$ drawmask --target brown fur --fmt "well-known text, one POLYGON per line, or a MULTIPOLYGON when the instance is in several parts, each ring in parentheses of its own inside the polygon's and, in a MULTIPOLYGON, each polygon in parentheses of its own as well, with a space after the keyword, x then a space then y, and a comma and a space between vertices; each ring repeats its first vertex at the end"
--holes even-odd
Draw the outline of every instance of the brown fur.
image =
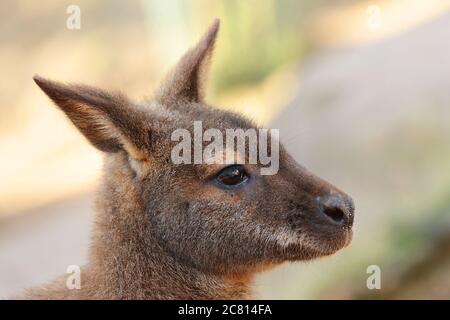
POLYGON ((220 169, 213 165, 173 165, 170 158, 171 150, 174 145, 170 138, 171 132, 178 128, 192 129, 193 121, 202 120, 204 131, 208 128, 254 128, 254 124, 238 115, 212 108, 204 102, 204 77, 219 25, 217 20, 197 46, 187 52, 170 74, 152 101, 144 105, 135 104, 122 95, 109 93, 86 86, 67 85, 35 77, 36 83, 64 112, 93 145, 105 153, 105 161, 103 182, 97 198, 97 211, 88 264, 82 269, 80 290, 68 290, 65 285, 66 277, 61 277, 48 285, 27 291, 23 297, 34 299, 224 299, 249 298, 252 275, 286 261, 306 260, 333 253, 350 243, 353 217, 353 203, 348 196, 298 165, 281 146, 280 151, 280 171, 274 176, 259 176, 258 165, 244 165, 253 178, 246 186, 235 190, 222 190, 213 183, 212 173, 220 169), (340 201, 339 207, 346 220, 345 224, 337 224, 324 215, 316 200, 324 195, 331 195, 340 201))

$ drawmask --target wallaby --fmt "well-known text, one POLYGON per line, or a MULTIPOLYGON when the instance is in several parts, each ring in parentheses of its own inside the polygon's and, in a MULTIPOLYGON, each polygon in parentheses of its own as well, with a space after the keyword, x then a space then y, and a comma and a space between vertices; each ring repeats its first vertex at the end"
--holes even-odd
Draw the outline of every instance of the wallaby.
POLYGON ((68 290, 65 275, 45 286, 28 290, 22 297, 29 299, 243 299, 252 297, 251 283, 255 274, 287 261, 308 260, 332 254, 351 243, 354 206, 351 198, 330 184, 312 174, 295 162, 281 145, 279 151, 279 172, 273 175, 260 175, 258 169, 261 164, 174 164, 171 160, 171 151, 175 144, 170 134, 179 127, 192 131, 194 121, 202 121, 203 129, 216 128, 224 132, 228 128, 257 128, 252 122, 234 113, 213 108, 205 102, 205 77, 219 27, 217 19, 198 44, 185 54, 150 101, 139 105, 121 94, 114 94, 83 85, 67 85, 34 76, 35 82, 62 110, 87 139, 104 154, 104 173, 96 204, 96 214, 88 263, 81 270, 81 289, 68 290))

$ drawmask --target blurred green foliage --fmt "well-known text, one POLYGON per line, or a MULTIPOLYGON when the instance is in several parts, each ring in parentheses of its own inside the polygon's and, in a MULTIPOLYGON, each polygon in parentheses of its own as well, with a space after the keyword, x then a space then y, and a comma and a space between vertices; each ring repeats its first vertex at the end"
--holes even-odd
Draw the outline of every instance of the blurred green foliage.
POLYGON ((301 58, 307 47, 302 25, 304 21, 302 17, 310 10, 305 10, 306 2, 289 0, 279 1, 272 0, 259 2, 230 0, 221 0, 223 8, 225 22, 232 41, 225 55, 218 61, 219 67, 217 72, 220 76, 216 80, 216 90, 225 90, 230 87, 254 83, 260 81, 281 65, 292 60, 301 58))
POLYGON ((306 56, 312 47, 306 31, 310 16, 317 10, 327 6, 333 6, 354 2, 354 0, 341 0, 337 1, 323 0, 265 0, 261 1, 253 0, 246 1, 232 0, 219 0, 214 4, 223 14, 223 22, 231 40, 224 54, 218 54, 217 69, 218 76, 215 80, 215 89, 220 92, 230 88, 259 82, 279 67, 285 64, 300 60, 306 56))

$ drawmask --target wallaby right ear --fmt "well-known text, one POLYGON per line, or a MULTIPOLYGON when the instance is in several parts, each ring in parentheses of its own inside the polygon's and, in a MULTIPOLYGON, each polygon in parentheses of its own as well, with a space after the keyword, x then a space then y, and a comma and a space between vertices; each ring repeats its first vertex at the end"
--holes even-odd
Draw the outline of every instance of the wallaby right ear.
POLYGON ((140 117, 134 116, 131 104, 125 96, 118 94, 112 94, 92 87, 79 85, 68 85, 52 81, 36 76, 33 78, 36 83, 53 101, 57 105, 61 108, 73 123, 93 145, 102 151, 107 152, 116 152, 122 149, 133 154, 137 148, 131 142, 134 132, 140 123, 135 123, 140 117))
POLYGON ((208 69, 220 23, 218 19, 215 19, 211 26, 199 42, 183 56, 177 64, 168 75, 156 95, 156 100, 169 107, 176 106, 178 101, 201 102, 204 100, 205 92, 205 82, 208 69))

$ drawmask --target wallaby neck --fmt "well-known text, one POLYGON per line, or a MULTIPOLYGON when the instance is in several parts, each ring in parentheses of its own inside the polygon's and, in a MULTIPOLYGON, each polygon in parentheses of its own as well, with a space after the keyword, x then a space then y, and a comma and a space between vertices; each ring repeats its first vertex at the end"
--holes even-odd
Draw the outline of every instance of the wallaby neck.
POLYGON ((85 283, 90 296, 101 298, 124 299, 240 299, 249 298, 249 289, 252 276, 236 275, 237 276, 208 274, 180 262, 162 247, 148 229, 148 224, 143 214, 132 211, 143 209, 129 205, 108 201, 101 197, 99 202, 94 236, 90 254, 90 261, 86 270, 85 283), (132 215, 134 219, 127 219, 132 215), (135 217, 142 217, 141 221, 135 217))

